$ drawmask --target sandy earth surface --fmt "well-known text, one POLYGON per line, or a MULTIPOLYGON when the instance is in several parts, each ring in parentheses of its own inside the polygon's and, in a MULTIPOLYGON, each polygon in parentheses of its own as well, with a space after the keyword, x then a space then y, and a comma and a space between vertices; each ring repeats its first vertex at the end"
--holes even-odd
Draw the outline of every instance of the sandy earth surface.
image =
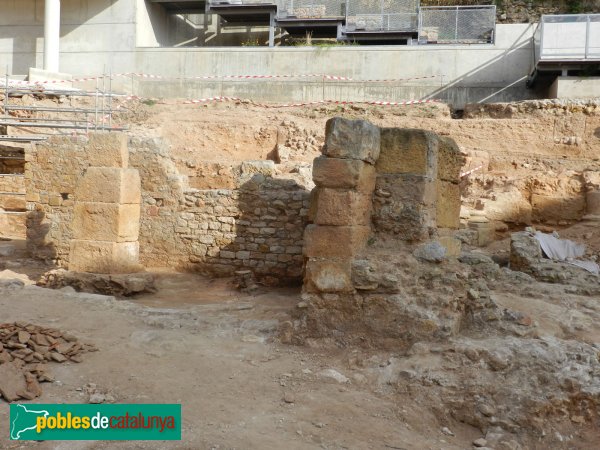
POLYGON ((323 351, 281 345, 270 341, 276 325, 298 301, 298 292, 283 290, 249 296, 241 295, 230 289, 226 280, 214 282, 191 275, 163 273, 158 274, 159 292, 132 302, 94 295, 50 290, 29 286, 19 290, 0 291, 0 307, 2 322, 21 321, 68 330, 84 341, 94 343, 100 351, 86 354, 82 363, 52 364, 52 370, 57 382, 42 384, 44 392, 36 403, 86 403, 85 386, 92 383, 121 403, 181 403, 183 414, 183 440, 177 443, 159 442, 138 443, 66 442, 19 443, 8 441, 8 407, 0 408, 0 448, 72 449, 87 448, 273 448, 391 448, 462 449, 480 433, 468 426, 453 428, 457 436, 446 436, 427 412, 412 400, 399 402, 358 381, 342 383, 319 374, 324 369, 334 369, 349 377, 353 376, 343 359, 349 352, 323 351))
MULTIPOLYGON (((82 363, 51 364, 56 383, 44 383, 39 403, 87 403, 86 386, 92 384, 121 403, 181 403, 183 408, 183 440, 178 443, 152 442, 122 443, 90 442, 59 442, 25 443, 8 441, 8 407, 0 407, 0 448, 78 449, 85 448, 279 449, 283 448, 368 449, 468 449, 483 432, 451 417, 442 399, 428 383, 438 375, 441 383, 454 377, 465 383, 464 373, 503 385, 512 373, 497 373, 459 359, 459 339, 412 356, 393 349, 338 348, 332 345, 285 346, 274 339, 278 324, 289 319, 301 297, 299 289, 264 290, 252 296, 235 291, 231 280, 208 280, 193 274, 176 274, 164 269, 147 269, 156 274, 158 292, 125 301, 69 290, 54 291, 31 286, 9 290, 0 287, 0 323, 18 321, 59 328, 95 345, 100 351, 84 354, 82 363), (386 373, 395 366, 423 375, 422 379, 389 382, 386 373), (343 383, 325 375, 330 368, 343 375, 343 383)), ((235 176, 233 167, 245 160, 270 158, 278 145, 290 149, 289 164, 278 165, 278 172, 309 165, 323 143, 325 120, 335 115, 366 119, 380 126, 426 128, 454 138, 464 151, 488 151, 493 175, 509 184, 534 172, 541 177, 550 170, 549 180, 564 171, 597 167, 600 144, 600 115, 574 116, 567 111, 494 118, 474 116, 465 120, 453 119, 446 105, 377 108, 323 106, 314 108, 264 109, 252 105, 220 103, 206 106, 138 103, 127 104, 120 118, 135 138, 165 138, 179 171, 206 184, 198 188, 229 187, 235 176), (562 142, 573 135, 581 138, 577 145, 562 142)), ((497 306, 532 318, 532 327, 524 330, 523 344, 538 338, 575 340, 597 346, 600 341, 600 308, 597 297, 580 295, 567 285, 552 285, 530 281, 499 284, 492 291, 497 306)), ((530 439, 525 446, 512 445, 516 436, 509 435, 494 448, 515 450, 527 448, 596 449, 600 440, 598 416, 582 426, 563 416, 544 422, 538 441, 530 439), (551 445, 541 437, 553 436, 551 445)), ((50 267, 26 258, 23 241, 0 242, 18 247, 15 255, 0 258, 0 266, 35 280, 50 267)), ((585 239, 590 247, 589 255, 600 257, 600 232, 595 227, 545 227, 547 233, 556 228, 564 238, 585 239)), ((491 335, 486 328, 460 336, 484 346, 497 339, 497 347, 522 336, 491 335)), ((508 258, 509 235, 507 229, 496 234, 498 240, 482 251, 501 260, 508 258)), ((524 382, 542 372, 537 368, 525 373, 524 382)), ((484 188, 491 183, 483 177, 478 181, 484 188)), ((499 407, 512 404, 497 398, 499 407)), ((482 194, 474 189, 473 199, 482 194)), ((512 231, 523 227, 511 225, 512 231)))

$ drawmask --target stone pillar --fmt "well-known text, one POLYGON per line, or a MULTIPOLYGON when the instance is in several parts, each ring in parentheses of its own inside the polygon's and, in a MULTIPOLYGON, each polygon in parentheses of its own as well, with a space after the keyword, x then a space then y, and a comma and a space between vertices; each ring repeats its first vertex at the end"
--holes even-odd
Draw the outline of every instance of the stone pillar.
POLYGON ((377 232, 407 241, 418 241, 428 239, 436 227, 436 208, 439 140, 435 134, 429 131, 412 129, 383 128, 381 132, 381 153, 376 165, 377 177, 375 210, 373 220, 377 232))
POLYGON ((140 220, 141 186, 138 170, 127 168, 128 160, 127 137, 122 134, 91 134, 89 146, 93 150, 89 152, 90 166, 79 180, 75 192, 75 200, 73 224, 73 238, 70 249, 69 270, 73 271, 110 274, 135 272, 140 270, 139 261, 139 245, 138 241, 140 220))
POLYGON ((436 224, 438 228, 444 228, 456 230, 460 227, 460 219, 461 197, 459 182, 460 182, 460 171, 465 159, 462 155, 458 146, 453 139, 445 137, 439 137, 438 162, 437 185, 436 224))
POLYGON ((44 27, 44 69, 48 71, 55 72, 59 72, 59 63, 60 27, 60 14, 61 4, 60 0, 45 0, 44 27))
POLYGON ((327 122, 325 144, 322 156, 315 159, 313 167, 313 179, 316 185, 312 196, 309 220, 313 223, 307 226, 304 236, 304 254, 306 261, 304 288, 306 292, 354 292, 351 278, 351 262, 366 246, 371 230, 370 224, 373 192, 376 178, 374 165, 379 155, 380 141, 380 130, 370 123, 360 120, 355 121, 334 117, 327 122))

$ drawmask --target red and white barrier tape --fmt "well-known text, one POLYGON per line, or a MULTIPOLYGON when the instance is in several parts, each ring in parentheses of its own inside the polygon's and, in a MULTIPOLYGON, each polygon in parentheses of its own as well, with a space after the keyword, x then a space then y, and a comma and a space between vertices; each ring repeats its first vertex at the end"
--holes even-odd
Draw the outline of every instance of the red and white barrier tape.
POLYGON ((251 100, 232 97, 211 97, 184 101, 183 104, 202 104, 212 102, 241 102, 250 104, 256 106, 267 108, 281 108, 305 106, 333 104, 334 105, 346 105, 361 104, 379 106, 404 106, 431 103, 439 103, 439 100, 413 100, 397 102, 381 101, 346 101, 328 100, 283 104, 273 104, 257 103, 251 100))
POLYGON ((464 172, 460 174, 460 178, 462 178, 471 174, 483 168, 483 165, 482 165, 475 167, 475 168, 468 171, 464 172))
POLYGON ((9 87, 20 86, 37 86, 52 85, 66 83, 93 81, 105 78, 128 77, 135 76, 141 78, 165 80, 167 79, 186 80, 214 80, 221 79, 225 80, 232 79, 281 79, 304 78, 321 78, 325 80, 361 82, 395 82, 417 80, 436 78, 438 75, 434 75, 402 78, 382 79, 372 79, 362 80, 349 77, 323 74, 307 74, 285 75, 227 75, 221 76, 217 75, 184 77, 173 77, 142 73, 119 73, 110 75, 75 78, 67 80, 26 81, 18 80, 9 80, 9 87))
POLYGON ((124 98, 123 102, 120 104, 108 114, 104 115, 101 120, 101 123, 106 123, 104 122, 108 121, 112 114, 119 111, 121 109, 129 102, 133 100, 137 100, 141 98, 132 95, 124 98))

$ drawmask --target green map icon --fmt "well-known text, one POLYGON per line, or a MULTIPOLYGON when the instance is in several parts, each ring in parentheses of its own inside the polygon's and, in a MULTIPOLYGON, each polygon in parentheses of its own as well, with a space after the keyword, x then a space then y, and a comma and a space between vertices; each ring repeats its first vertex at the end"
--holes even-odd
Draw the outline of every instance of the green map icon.
POLYGON ((45 410, 28 409, 26 405, 18 404, 15 406, 17 411, 12 418, 10 426, 10 436, 12 440, 21 439, 25 437, 23 433, 27 434, 27 431, 34 430, 36 429, 38 417, 47 417, 50 413, 45 410))

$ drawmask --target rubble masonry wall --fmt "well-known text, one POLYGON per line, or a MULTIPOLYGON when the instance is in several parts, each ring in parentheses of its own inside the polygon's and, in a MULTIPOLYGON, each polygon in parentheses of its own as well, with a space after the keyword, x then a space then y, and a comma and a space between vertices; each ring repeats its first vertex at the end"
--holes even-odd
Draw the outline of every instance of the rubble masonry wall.
MULTIPOLYGON (((188 188, 187 177, 179 174, 165 146, 160 141, 132 139, 129 143, 129 165, 140 172, 142 192, 139 239, 140 263, 146 267, 168 267, 217 275, 228 275, 241 268, 251 269, 260 279, 275 283, 301 280, 303 263, 302 248, 310 193, 293 181, 277 179, 259 174, 252 175, 238 189, 202 190, 188 188)), ((103 151, 101 141, 113 139, 113 133, 94 136, 94 146, 82 138, 53 138, 27 154, 25 181, 28 212, 27 223, 28 248, 34 257, 53 260, 61 267, 68 266, 70 241, 74 237, 72 227, 74 206, 77 195, 76 183, 90 165, 90 151, 103 151)))

